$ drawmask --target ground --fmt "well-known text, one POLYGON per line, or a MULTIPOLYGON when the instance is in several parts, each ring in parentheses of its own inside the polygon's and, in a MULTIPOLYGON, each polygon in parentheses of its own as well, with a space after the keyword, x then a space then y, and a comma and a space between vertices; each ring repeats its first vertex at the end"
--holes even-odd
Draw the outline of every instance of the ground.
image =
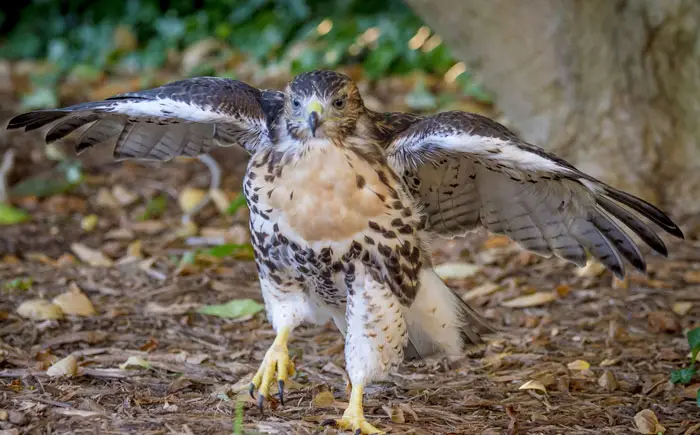
MULTIPOLYGON (((320 427, 324 420, 341 415, 347 401, 342 338, 332 325, 299 328, 290 345, 298 370, 284 407, 275 402, 262 413, 241 389, 245 389, 274 337, 263 313, 232 320, 195 313, 199 306, 244 298, 261 299, 254 265, 248 258, 228 258, 178 269, 178 260, 189 248, 176 233, 182 214, 174 199, 185 185, 206 187, 208 171, 196 161, 175 162, 157 167, 110 162, 106 150, 87 158, 87 181, 75 191, 40 200, 28 198, 17 203, 32 213, 32 221, 0 229, 0 433, 69 433, 208 434, 233 433, 241 410, 244 433, 335 433, 335 429, 320 427), (76 286, 91 300, 98 314, 85 317, 71 316, 58 320, 30 320, 17 315, 19 303, 34 298, 50 299, 76 286), (74 258, 75 242, 100 251, 116 262, 108 267, 91 266, 74 258), (45 371, 54 361, 72 354, 80 362, 77 377, 50 378, 45 371), (161 192, 171 197, 162 217, 139 221, 145 199, 161 192), (137 196, 132 205, 110 207, 103 194, 116 186, 137 196), (137 239, 145 262, 121 260, 137 239), (119 368, 130 356, 141 356, 151 367, 119 368), (93 213, 100 218, 92 232, 80 228, 84 217, 93 213), (26 290, 6 283, 31 277, 32 283, 26 290)), ((501 238, 478 233, 463 240, 439 242, 436 248, 436 263, 457 262, 465 265, 449 283, 500 329, 485 349, 465 357, 407 364, 387 382, 367 387, 365 407, 369 421, 390 433, 451 434, 635 434, 634 416, 645 408, 653 411, 668 434, 700 433, 700 411, 694 399, 698 384, 687 388, 669 383, 669 373, 685 364, 689 350, 683 332, 700 323, 700 245, 697 241, 669 242, 671 253, 669 261, 649 254, 649 276, 634 274, 622 283, 594 267, 583 272, 558 260, 527 255, 501 238), (540 291, 544 299, 524 308, 508 306, 507 300, 540 291), (530 380, 536 389, 519 389, 530 380), (472 298, 474 288, 484 295, 472 298)), ((19 152, 12 180, 23 179, 53 166, 41 153, 40 135, 0 135, 0 153, 11 147, 19 152)), ((225 218, 211 204, 194 218, 203 233, 238 243, 246 240, 246 210, 225 218)), ((237 192, 245 157, 226 150, 215 155, 225 169, 224 190, 237 192)))

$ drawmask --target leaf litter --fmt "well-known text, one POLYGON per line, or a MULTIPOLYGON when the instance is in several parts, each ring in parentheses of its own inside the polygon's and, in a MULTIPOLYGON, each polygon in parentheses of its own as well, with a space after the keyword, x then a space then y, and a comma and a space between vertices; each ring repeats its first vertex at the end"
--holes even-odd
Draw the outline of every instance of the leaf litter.
MULTIPOLYGON (((177 160, 157 168, 130 163, 106 165, 96 153, 81 160, 84 181, 79 188, 42 198, 23 197, 11 203, 32 219, 0 228, 0 384, 8 417, 0 422, 0 430, 31 429, 65 434, 83 430, 88 419, 100 418, 103 432, 162 433, 232 433, 234 425, 250 433, 323 433, 320 422, 340 415, 347 401, 342 337, 332 325, 299 327, 289 345, 298 371, 284 406, 259 412, 252 400, 235 392, 244 391, 275 336, 264 316, 255 266, 251 260, 244 199, 239 193, 245 158, 231 158, 232 150, 216 150, 212 155, 222 166, 220 188, 210 190, 210 172, 195 160, 177 160), (210 193, 212 203, 192 215, 193 226, 180 233, 183 211, 180 200, 184 186, 210 193)), ((697 245, 670 242, 671 261, 648 256, 650 277, 632 276, 622 286, 595 262, 580 270, 556 260, 524 255, 505 238, 476 234, 437 246, 434 264, 451 287, 501 330, 484 348, 464 357, 408 362, 387 381, 366 388, 365 409, 371 423, 395 433, 525 433, 552 434, 629 433, 664 428, 666 433, 692 433, 697 413, 697 377, 686 384, 669 382, 670 373, 689 364, 687 331, 700 324, 699 286, 700 252, 697 245)), ((7 137, 0 133, 0 154, 10 146, 18 152, 13 170, 27 180, 45 174, 51 163, 27 159, 22 150, 42 149, 41 134, 7 137)))

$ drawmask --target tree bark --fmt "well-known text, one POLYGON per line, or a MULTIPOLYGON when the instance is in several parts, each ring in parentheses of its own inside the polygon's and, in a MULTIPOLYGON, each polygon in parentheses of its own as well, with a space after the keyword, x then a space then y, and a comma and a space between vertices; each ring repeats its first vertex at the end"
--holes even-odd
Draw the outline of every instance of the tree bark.
POLYGON ((569 160, 582 170, 607 182, 663 206, 679 219, 700 212, 700 23, 700 2, 693 0, 406 0, 432 29, 436 30, 458 58, 464 60, 469 71, 495 95, 496 104, 504 113, 509 123, 525 140, 542 146, 569 160))

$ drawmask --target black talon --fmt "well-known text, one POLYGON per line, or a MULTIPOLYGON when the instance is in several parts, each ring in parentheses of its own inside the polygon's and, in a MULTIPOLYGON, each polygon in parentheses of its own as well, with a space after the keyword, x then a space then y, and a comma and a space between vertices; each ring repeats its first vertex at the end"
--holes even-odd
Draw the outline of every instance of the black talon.
POLYGON ((357 429, 354 433, 354 435, 361 435, 361 429, 357 429))
POLYGON ((284 405, 284 381, 282 380, 278 380, 279 397, 280 403, 283 407, 284 405))
POLYGON ((263 405, 265 397, 261 394, 258 394, 257 403, 258 408, 262 411, 263 409, 263 405))
POLYGON ((324 420, 321 424, 321 426, 337 426, 337 421, 334 419, 326 419, 328 420, 324 420))
POLYGON ((249 387, 249 392, 250 396, 254 401, 256 398, 254 393, 255 391, 255 384, 251 382, 250 386, 249 387))

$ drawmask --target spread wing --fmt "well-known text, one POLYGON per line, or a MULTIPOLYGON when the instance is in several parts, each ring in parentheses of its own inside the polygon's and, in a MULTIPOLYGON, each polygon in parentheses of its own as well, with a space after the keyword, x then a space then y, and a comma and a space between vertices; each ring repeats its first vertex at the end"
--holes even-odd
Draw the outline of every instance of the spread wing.
POLYGON ((251 152, 270 143, 270 132, 280 114, 284 98, 280 91, 262 91, 236 80, 211 77, 200 77, 173 82, 153 89, 116 95, 103 101, 83 103, 63 108, 34 111, 17 116, 10 121, 7 129, 22 128, 29 131, 57 122, 46 134, 47 143, 58 140, 87 124, 91 124, 76 141, 76 149, 78 153, 111 138, 117 137, 114 155, 117 159, 131 158, 166 161, 178 156, 195 156, 206 153, 216 145, 222 146, 241 145, 251 152))
POLYGON ((427 217, 427 230, 443 237, 460 236, 480 225, 495 233, 505 234, 524 248, 547 257, 553 254, 581 266, 586 265, 587 251, 619 277, 625 275, 624 258, 640 271, 645 271, 646 265, 637 245, 620 225, 625 226, 658 253, 667 255, 667 248, 654 229, 642 217, 674 236, 683 237, 682 232, 672 220, 657 208, 641 199, 616 189, 579 171, 565 161, 519 139, 501 124, 479 115, 462 112, 445 112, 416 122, 396 136, 387 148, 389 161, 422 206, 427 217))

